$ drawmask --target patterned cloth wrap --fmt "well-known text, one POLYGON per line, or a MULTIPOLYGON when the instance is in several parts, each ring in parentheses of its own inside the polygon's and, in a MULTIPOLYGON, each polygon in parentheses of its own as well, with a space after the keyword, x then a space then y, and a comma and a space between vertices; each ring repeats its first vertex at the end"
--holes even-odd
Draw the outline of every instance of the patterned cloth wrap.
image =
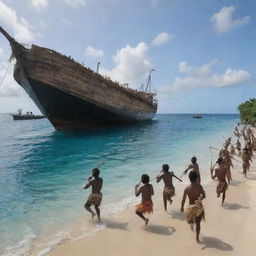
POLYGON ((205 221, 205 214, 203 206, 201 202, 201 201, 198 200, 196 203, 188 206, 185 211, 185 216, 188 223, 191 224, 195 223, 195 220, 200 217, 204 219, 205 221))
POLYGON ((169 201, 171 201, 171 199, 175 194, 175 188, 173 187, 164 187, 163 194, 164 198, 165 198, 169 201))
POLYGON ((143 214, 148 213, 148 214, 153 213, 153 202, 151 201, 146 201, 142 202, 140 204, 136 205, 136 210, 141 213, 143 214))
POLYGON ((219 194, 220 193, 221 193, 225 192, 228 188, 228 184, 225 182, 219 182, 217 186, 216 192, 219 194))
POLYGON ((102 199, 102 193, 91 193, 88 198, 87 201, 90 205, 93 205, 100 206, 102 199))

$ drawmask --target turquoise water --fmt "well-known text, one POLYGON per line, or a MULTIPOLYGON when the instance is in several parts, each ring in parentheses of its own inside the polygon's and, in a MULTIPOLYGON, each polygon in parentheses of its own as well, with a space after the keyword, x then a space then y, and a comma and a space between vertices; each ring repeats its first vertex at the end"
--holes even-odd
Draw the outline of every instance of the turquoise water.
POLYGON ((90 174, 92 168, 104 161, 105 165, 101 169, 101 175, 104 179, 102 211, 102 215, 107 219, 108 214, 121 210, 134 202, 133 189, 142 174, 147 173, 152 177, 158 173, 163 163, 169 163, 172 169, 179 175, 183 171, 193 155, 197 156, 200 165, 204 183, 208 181, 209 165, 209 145, 220 145, 223 141, 223 137, 229 136, 239 119, 239 115, 204 115, 202 119, 193 119, 191 115, 157 115, 152 122, 129 126, 123 126, 104 128, 81 132, 56 132, 51 126, 47 120, 13 121, 9 115, 0 115, 0 240, 0 254, 11 255, 26 255, 32 250, 37 251, 37 255, 43 255, 50 248, 64 239, 74 239, 90 232, 94 227, 88 219, 88 215, 82 207, 89 191, 77 192, 81 186, 90 174))

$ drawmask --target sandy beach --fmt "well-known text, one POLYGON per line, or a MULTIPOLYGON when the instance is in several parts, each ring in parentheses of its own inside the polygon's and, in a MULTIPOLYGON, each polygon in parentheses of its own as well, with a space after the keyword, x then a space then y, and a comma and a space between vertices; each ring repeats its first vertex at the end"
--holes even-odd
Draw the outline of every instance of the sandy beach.
POLYGON ((61 244, 46 255, 51 256, 57 256, 70 255, 74 256, 91 255, 140 255, 144 254, 151 255, 163 255, 168 254, 185 255, 229 255, 250 256, 255 255, 255 233, 253 228, 256 224, 255 214, 256 212, 255 200, 253 196, 256 191, 255 184, 255 167, 252 167, 247 180, 242 176, 240 163, 237 168, 233 169, 233 179, 232 183, 229 187, 227 194, 226 201, 223 207, 220 206, 221 201, 215 197, 216 181, 204 186, 207 198, 204 202, 206 214, 206 222, 202 222, 201 229, 201 243, 197 244, 195 240, 195 234, 191 231, 189 225, 185 222, 184 214, 180 212, 180 206, 184 185, 178 187, 176 193, 177 194, 172 205, 166 213, 163 209, 161 193, 157 192, 154 197, 154 213, 150 217, 149 226, 145 228, 142 221, 134 214, 134 207, 131 207, 115 216, 103 220, 106 226, 105 230, 98 232, 95 236, 80 240, 61 244))

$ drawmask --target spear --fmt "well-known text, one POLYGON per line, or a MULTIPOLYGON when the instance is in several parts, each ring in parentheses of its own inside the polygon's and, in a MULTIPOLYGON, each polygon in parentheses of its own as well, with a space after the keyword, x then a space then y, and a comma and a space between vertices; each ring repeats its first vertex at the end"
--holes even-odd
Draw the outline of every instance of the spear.
MULTIPOLYGON (((212 149, 216 149, 214 150, 220 151, 220 149, 213 147, 210 146, 209 148, 212 149)), ((229 157, 236 161, 242 163, 242 162, 236 159, 231 156, 229 157)), ((235 154, 236 156, 241 157, 239 155, 235 154)))

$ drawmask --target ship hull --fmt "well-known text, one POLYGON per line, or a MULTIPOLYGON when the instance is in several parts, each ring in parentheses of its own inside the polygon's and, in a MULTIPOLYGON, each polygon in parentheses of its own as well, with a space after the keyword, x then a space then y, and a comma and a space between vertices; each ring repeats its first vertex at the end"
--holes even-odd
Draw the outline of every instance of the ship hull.
POLYGON ((19 72, 14 75, 15 78, 29 95, 41 111, 49 120, 56 130, 70 130, 109 125, 112 125, 126 123, 132 123, 144 121, 152 119, 155 113, 145 113, 140 111, 134 112, 127 109, 119 109, 99 104, 94 103, 89 100, 82 99, 78 97, 64 92, 52 86, 25 76, 27 75, 19 69, 19 72))
POLYGON ((45 117, 46 116, 54 127, 58 130, 69 130, 113 124, 141 122, 152 119, 157 109, 148 95, 134 90, 124 88, 109 79, 102 76, 75 62, 71 59, 41 47, 34 46, 28 51, 23 53, 22 58, 17 56, 17 62, 15 67, 14 76, 15 80, 22 86, 38 107, 45 117))

